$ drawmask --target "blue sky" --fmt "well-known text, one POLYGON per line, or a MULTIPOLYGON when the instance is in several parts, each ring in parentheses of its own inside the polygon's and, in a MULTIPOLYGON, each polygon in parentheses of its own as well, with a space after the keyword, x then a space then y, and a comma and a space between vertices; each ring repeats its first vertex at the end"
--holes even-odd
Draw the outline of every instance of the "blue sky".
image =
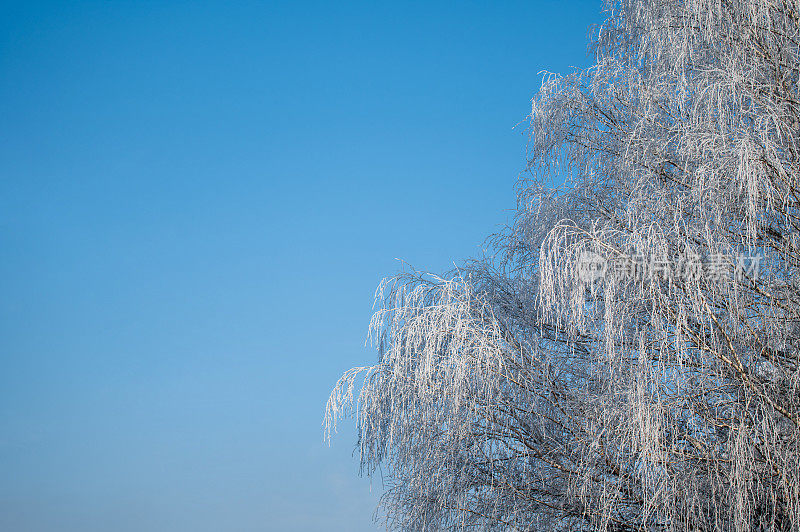
POLYGON ((586 64, 587 26, 602 21, 600 0, 581 2, 354 3, 22 2, 1 4, 0 32, 0 529, 19 531, 153 531, 374 530, 370 520, 381 484, 357 477, 353 429, 345 426, 330 448, 323 445, 321 424, 326 396, 343 370, 374 361, 375 353, 363 345, 376 284, 399 268, 398 257, 423 270, 443 271, 459 259, 479 254, 481 241, 504 222, 514 204, 514 183, 524 163, 524 119, 544 69, 563 73, 586 64))

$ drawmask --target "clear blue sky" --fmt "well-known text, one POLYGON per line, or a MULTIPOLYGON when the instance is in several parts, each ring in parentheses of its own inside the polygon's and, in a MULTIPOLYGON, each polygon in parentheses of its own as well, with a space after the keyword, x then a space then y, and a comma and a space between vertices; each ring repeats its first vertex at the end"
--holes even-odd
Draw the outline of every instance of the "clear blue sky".
POLYGON ((561 72, 586 64, 587 27, 601 21, 599 0, 581 2, 387 3, 59 2, 3 2, 0 14, 0 531, 257 531, 372 530, 371 515, 381 487, 357 476, 352 429, 343 430, 330 449, 323 445, 321 424, 326 396, 343 370, 375 360, 375 353, 363 346, 375 285, 404 259, 419 269, 443 271, 455 260, 480 253, 480 242, 506 220, 514 201, 513 185, 524 164, 524 118, 544 69, 561 72))

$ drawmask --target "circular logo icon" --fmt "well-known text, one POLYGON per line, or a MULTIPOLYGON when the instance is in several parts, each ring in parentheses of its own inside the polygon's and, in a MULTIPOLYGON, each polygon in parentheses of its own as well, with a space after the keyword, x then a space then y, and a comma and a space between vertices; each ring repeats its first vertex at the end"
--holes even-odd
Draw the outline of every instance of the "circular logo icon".
POLYGON ((607 260, 601 255, 591 251, 582 251, 579 256, 577 264, 578 270, 578 277, 581 281, 589 283, 601 278, 605 275, 607 267, 607 260))

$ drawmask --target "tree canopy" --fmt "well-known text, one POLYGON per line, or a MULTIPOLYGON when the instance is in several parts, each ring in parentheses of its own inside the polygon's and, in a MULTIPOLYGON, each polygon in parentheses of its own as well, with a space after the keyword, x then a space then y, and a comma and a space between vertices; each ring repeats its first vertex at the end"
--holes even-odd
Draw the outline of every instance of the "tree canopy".
POLYGON ((375 365, 350 370, 338 381, 326 408, 328 425, 355 410, 362 470, 371 476, 380 466, 387 483, 381 506, 390 529, 756 531, 800 530, 800 90, 800 6, 795 0, 624 0, 607 4, 609 15, 591 44, 594 65, 566 76, 549 75, 532 103, 527 171, 518 183, 518 202, 513 224, 490 238, 492 256, 466 261, 458 270, 440 276, 407 271, 383 282, 376 293, 380 306, 369 327, 380 357, 375 365))

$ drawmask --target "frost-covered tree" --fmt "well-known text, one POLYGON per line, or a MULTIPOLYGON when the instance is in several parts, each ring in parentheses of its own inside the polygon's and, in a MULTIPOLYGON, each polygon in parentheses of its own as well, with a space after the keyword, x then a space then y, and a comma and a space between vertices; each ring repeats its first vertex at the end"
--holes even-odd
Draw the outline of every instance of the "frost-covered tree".
POLYGON ((490 239, 495 253, 442 277, 406 272, 380 285, 371 330, 380 355, 376 365, 348 371, 333 390, 325 417, 332 424, 353 409, 356 413, 362 469, 372 475, 380 467, 387 489, 381 502, 389 527, 400 529, 775 531, 800 530, 800 92, 800 4, 795 0, 625 0, 608 4, 609 16, 593 43, 594 66, 569 76, 549 76, 532 103, 528 172, 519 185, 517 215, 508 229, 490 239))

